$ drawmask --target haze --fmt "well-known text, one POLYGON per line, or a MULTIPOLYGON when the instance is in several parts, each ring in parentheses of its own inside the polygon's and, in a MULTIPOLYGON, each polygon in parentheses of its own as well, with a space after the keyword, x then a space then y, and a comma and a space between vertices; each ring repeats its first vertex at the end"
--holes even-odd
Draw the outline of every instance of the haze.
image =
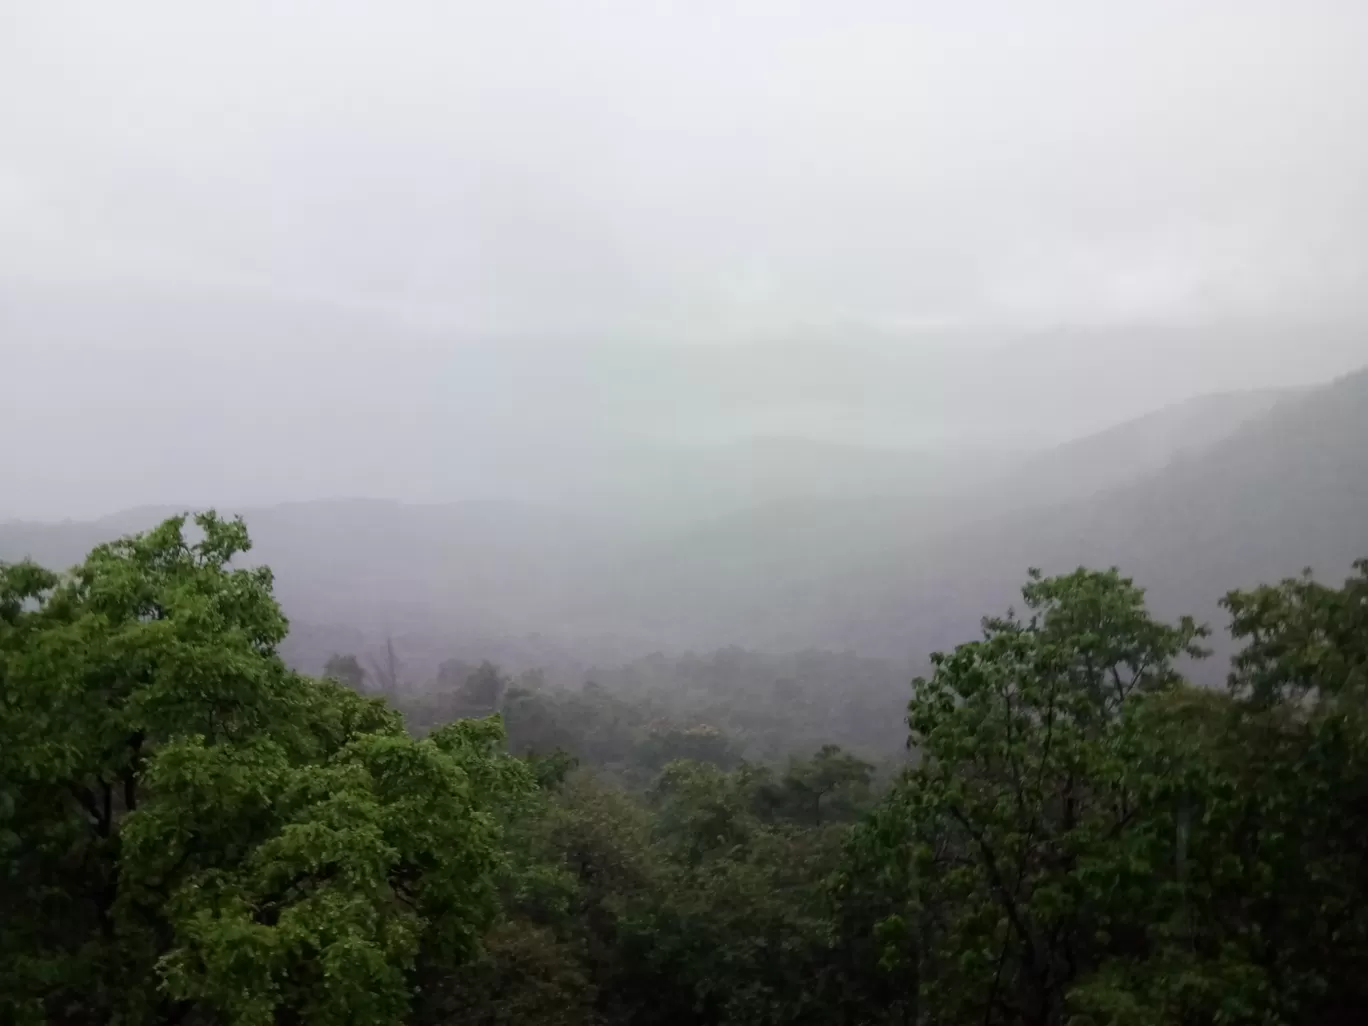
POLYGON ((1368 0, 0 0, 0 1024, 396 1026, 1139 1026, 1350 1026, 1368 1015, 1368 0))
POLYGON ((1368 11, 1358 2, 683 4, 8 4, 0 24, 0 339, 8 445, 0 461, 0 517, 90 517, 148 504, 247 507, 348 496, 436 503, 481 498, 687 524, 808 493, 943 493, 985 481, 1040 450, 1205 395, 1319 384, 1364 364, 1368 227, 1368 11), (865 460, 875 486, 832 471, 865 460))

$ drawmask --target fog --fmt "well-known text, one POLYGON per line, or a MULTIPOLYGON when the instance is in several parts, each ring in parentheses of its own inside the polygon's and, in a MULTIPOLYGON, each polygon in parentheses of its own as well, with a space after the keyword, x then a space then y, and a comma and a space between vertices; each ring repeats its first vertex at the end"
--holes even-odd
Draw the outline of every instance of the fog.
POLYGON ((495 1026, 1006 1026, 1368 1023, 1368 155, 1368 0, 0 0, 0 1024, 495 1026))
POLYGON ((1368 8, 1353 2, 966 3, 765 3, 638 3, 8 4, 0 17, 0 375, 3 381, 0 517, 90 517, 141 504, 248 505, 349 496, 436 502, 472 498, 608 507, 670 460, 744 440, 803 439, 992 466, 1206 393, 1319 383, 1368 361, 1363 281, 1368 268, 1368 8))

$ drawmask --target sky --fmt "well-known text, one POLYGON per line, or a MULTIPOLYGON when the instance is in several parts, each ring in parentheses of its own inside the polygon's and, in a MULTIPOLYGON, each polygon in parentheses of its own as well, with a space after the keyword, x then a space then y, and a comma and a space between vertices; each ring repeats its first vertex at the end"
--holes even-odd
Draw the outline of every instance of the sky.
MULTIPOLYGON (((485 387, 433 393, 429 403, 515 409, 500 425, 537 419, 520 401, 514 353, 541 348, 744 347, 869 342, 923 352, 930 379, 971 350, 1047 350, 1055 333, 1097 332, 1107 345, 1133 345, 1134 325, 1178 325, 1186 334, 1131 375, 1144 380, 1127 398, 1041 402, 1053 418, 1034 434, 995 397, 955 418, 943 401, 911 428, 869 428, 891 438, 1059 438, 1200 390, 1278 384, 1340 371, 1368 352, 1347 342, 1310 360, 1294 330, 1247 367, 1217 346, 1182 370, 1186 348, 1233 325, 1358 324, 1368 316, 1368 6, 1356 0, 1237 0, 876 2, 579 0, 575 2, 88 2, 0 3, 0 357, 26 385, 6 419, 31 423, 62 394, 64 407, 113 411, 109 368, 155 344, 172 351, 160 367, 192 381, 222 360, 210 347, 255 346, 275 362, 231 379, 258 397, 206 407, 188 399, 171 430, 211 431, 220 446, 263 420, 264 397, 294 397, 295 414, 265 414, 295 459, 307 458, 323 403, 369 409, 371 423, 403 422, 413 393, 385 380, 387 349, 415 345, 419 384, 491 379, 485 387), (109 302, 144 313, 106 317, 109 302), (223 325, 254 325, 238 338, 223 325)), ((0 502, 0 512, 76 509, 81 478, 75 433, 30 459, 25 499, 0 502), (44 479, 53 460, 72 467, 60 485, 44 479)), ((832 421, 805 392, 748 408, 744 396, 714 422, 783 431, 832 421)), ((174 459, 156 471, 85 505, 172 495, 174 459)), ((610 364, 598 405, 664 370, 623 376, 610 364)), ((543 372, 538 401, 554 403, 562 365, 531 360, 543 372)), ((102 436, 133 445, 147 426, 126 417, 102 436)), ((1072 364, 1068 346, 1047 353, 1046 366, 1072 364)), ((887 402, 864 418, 887 425, 887 402)), ((734 372, 721 354, 712 375, 734 372)))

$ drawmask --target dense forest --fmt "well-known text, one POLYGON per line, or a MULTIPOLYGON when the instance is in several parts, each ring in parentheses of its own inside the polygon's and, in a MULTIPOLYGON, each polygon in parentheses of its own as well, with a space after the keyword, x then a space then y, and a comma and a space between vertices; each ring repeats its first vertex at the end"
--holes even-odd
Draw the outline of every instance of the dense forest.
POLYGON ((248 562, 245 523, 208 514, 100 545, 67 573, 15 561, 0 572, 0 1022, 82 1024, 789 1024, 1311 1024, 1360 1022, 1368 988, 1368 563, 1338 587, 1305 576, 1229 592, 1223 603, 1235 652, 1224 687, 1192 685, 1210 631, 1192 618, 1157 616, 1137 584, 1114 569, 1028 575, 1014 609, 985 611, 980 637, 931 656, 880 732, 852 728, 851 703, 893 685, 855 656, 764 657, 739 651, 642 661, 573 688, 485 663, 447 662, 427 689, 404 689, 395 656, 335 655, 322 678, 300 674, 280 654, 288 630, 267 567, 248 562), (727 683, 741 674, 770 681, 740 704, 727 683))

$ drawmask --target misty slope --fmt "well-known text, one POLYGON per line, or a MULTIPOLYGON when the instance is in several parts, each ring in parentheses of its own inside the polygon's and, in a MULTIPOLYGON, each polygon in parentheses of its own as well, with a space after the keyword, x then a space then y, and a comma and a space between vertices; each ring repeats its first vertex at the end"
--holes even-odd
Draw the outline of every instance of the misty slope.
POLYGON ((681 529, 777 503, 823 503, 851 496, 897 495, 936 498, 985 487, 1019 457, 1005 452, 963 449, 920 450, 847 444, 800 437, 772 436, 709 444, 656 445, 598 453, 582 453, 566 462, 559 476, 548 478, 537 491, 549 503, 653 526, 664 531, 681 529))
POLYGON ((1234 435, 1251 421, 1271 411, 1277 404, 1298 394, 1299 389, 1287 388, 1221 393, 1199 396, 1050 449, 1026 460, 993 483, 986 493, 1007 508, 1018 508, 1027 503, 1057 504, 1088 497, 1161 469, 1181 455, 1197 453, 1234 435))
MULTIPOLYGON (((445 639, 487 638, 493 647, 539 634, 520 649, 568 660, 578 651, 593 660, 663 647, 737 644, 775 649, 833 646, 914 659, 973 633, 978 617, 1011 601, 1027 566, 1119 565, 1149 587, 1162 609, 1216 617, 1215 601, 1227 588, 1296 571, 1309 563, 1333 575, 1368 548, 1368 374, 1361 373, 1306 392, 1229 394, 1186 403, 1027 459, 993 485, 974 484, 976 472, 963 471, 958 495, 945 488, 909 498, 915 485, 896 480, 899 460, 912 475, 919 456, 773 441, 710 456, 696 466, 695 499, 713 493, 723 506, 748 494, 787 496, 678 532, 509 501, 420 506, 374 501, 310 502, 246 510, 259 559, 274 566, 281 600, 310 649, 350 645, 354 633, 406 635, 406 649, 440 658, 445 639), (833 480, 818 480, 832 464, 848 459, 858 464, 833 480), (770 467, 768 478, 746 480, 745 467, 770 467)), ((143 508, 97 522, 0 525, 0 560, 31 555, 52 566, 68 566, 96 542, 156 523, 168 510, 143 508)))
MULTIPOLYGON (((972 636, 980 615, 1011 603, 1029 565, 1060 572, 1081 565, 1117 565, 1149 588, 1157 608, 1169 615, 1187 611, 1221 624, 1217 600, 1228 589, 1290 574, 1310 565, 1329 578, 1344 572, 1355 557, 1368 554, 1368 371, 1283 400, 1221 440, 1178 456, 1161 469, 1089 498, 1014 512, 950 506, 934 513, 894 502, 881 510, 876 524, 857 507, 824 511, 820 532, 785 541, 799 514, 777 515, 769 529, 761 520, 738 524, 690 550, 688 564, 655 608, 645 606, 644 591, 632 596, 638 615, 694 632, 693 641, 722 642, 745 632, 752 644, 848 645, 873 653, 907 657, 972 636)), ((668 573, 666 558, 654 573, 668 573)))
MULTIPOLYGON (((414 537, 429 545, 424 562, 436 562, 458 541, 443 532, 468 535, 472 545, 542 554, 541 545, 522 534, 530 518, 587 526, 594 519, 636 558, 632 543, 684 524, 687 529, 669 538, 670 546, 707 548, 710 538, 756 531, 745 543, 752 555, 772 546, 776 559, 786 559, 818 534, 832 528, 858 546, 862 539, 878 543, 880 529, 907 529, 913 522, 958 523, 966 514, 966 503, 951 498, 972 495, 977 516, 1043 499, 1055 502, 1087 495, 1163 465, 1173 456, 1227 436, 1292 390, 1266 390, 1199 397, 1052 449, 1023 455, 985 450, 915 450, 854 445, 793 437, 762 437, 717 444, 620 446, 599 451, 574 448, 534 458, 501 451, 505 466, 481 486, 507 493, 500 499, 427 504, 342 499, 245 506, 219 502, 221 511, 244 510, 250 518, 259 554, 277 533, 305 563, 325 555, 323 570, 336 561, 336 552, 319 553, 309 530, 314 525, 334 544, 349 545, 363 562, 394 560, 397 568, 409 560, 414 537), (581 511, 560 518, 552 508, 581 511), (498 538, 498 525, 507 526, 508 538, 498 538)), ((149 527, 187 505, 136 507, 92 520, 0 522, 0 560, 30 556, 47 565, 67 566, 99 542, 149 527)), ((844 562, 847 550, 824 537, 820 550, 844 562)))
POLYGON ((87 517, 142 504, 265 506, 343 496, 378 496, 416 503, 500 500, 659 518, 716 515, 768 500, 839 496, 846 490, 927 493, 986 483, 993 449, 1016 451, 1080 436, 1208 389, 1255 389, 1281 381, 1317 382, 1368 361, 1364 334, 1349 324, 1266 321, 1188 326, 876 331, 853 323, 752 342, 702 347, 649 339, 501 337, 496 342, 324 305, 127 289, 73 288, 19 289, 0 280, 0 333, 5 379, 23 383, 0 403, 0 429, 26 442, 0 450, 0 517, 87 517))
MULTIPOLYGON (((1285 393, 1264 391, 1200 397, 1050 450, 1013 456, 1002 452, 880 448, 789 437, 762 437, 728 443, 619 447, 595 453, 573 448, 535 459, 501 451, 505 465, 482 486, 507 493, 497 501, 471 500, 440 504, 331 500, 254 506, 220 504, 221 511, 245 510, 260 557, 277 568, 283 587, 307 590, 315 581, 328 601, 343 601, 330 591, 350 572, 392 598, 393 585, 418 573, 471 575, 471 592, 487 590, 498 568, 487 565, 486 556, 507 560, 503 574, 518 570, 535 590, 542 575, 578 566, 585 556, 610 556, 614 547, 623 549, 625 577, 641 577, 635 561, 656 552, 710 574, 709 554, 721 555, 761 583, 771 574, 847 565, 868 549, 883 546, 890 531, 907 535, 1043 500, 1056 502, 1087 495, 1162 465, 1175 454, 1227 436, 1285 393), (597 542, 584 551, 576 531, 592 530, 597 542), (732 535, 742 550, 734 557, 725 550, 732 535), (395 582, 384 580, 385 567, 394 569, 395 582)), ((131 509, 92 521, 0 523, 0 559, 29 555, 47 565, 68 566, 99 542, 150 526, 185 507, 166 505, 131 509)))
MULTIPOLYGON (((651 632, 684 630, 712 611, 762 633, 775 646, 803 645, 816 639, 835 645, 863 635, 865 625, 881 618, 861 598, 878 583, 897 566, 910 561, 920 566, 930 543, 949 545, 977 523, 988 537, 1007 539, 1033 534, 1030 511, 1075 504, 1160 471, 1182 456, 1190 457, 1232 437, 1282 402, 1297 397, 1297 390, 1262 390, 1200 397, 1016 461, 1011 467, 986 469, 987 482, 967 485, 957 492, 929 490, 919 497, 896 494, 893 486, 798 502, 776 502, 717 519, 633 554, 634 572, 616 575, 629 589, 604 600, 607 608, 631 608, 651 632)), ((707 627, 707 640, 737 640, 720 621, 707 627)), ((943 617, 941 605, 934 599, 918 616, 922 622, 943 617)), ((1010 564, 1014 575, 1031 563, 1028 558, 1010 564)), ((947 587, 954 587, 955 569, 949 568, 947 587)), ((1026 553, 1040 546, 1027 539, 1026 553)))

